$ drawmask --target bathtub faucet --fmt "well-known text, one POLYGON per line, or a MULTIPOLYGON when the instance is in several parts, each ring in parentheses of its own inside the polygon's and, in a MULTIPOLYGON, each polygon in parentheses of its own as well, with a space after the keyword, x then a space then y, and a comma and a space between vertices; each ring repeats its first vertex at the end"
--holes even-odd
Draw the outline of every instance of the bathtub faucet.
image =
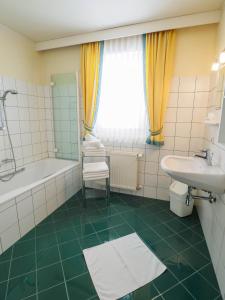
POLYGON ((8 177, 16 174, 21 172, 25 170, 25 167, 23 167, 15 171, 8 173, 4 175, 0 176, 0 180, 1 180, 5 181, 3 180, 8 177))
POLYGON ((0 168, 2 165, 15 161, 14 160, 10 158, 6 158, 6 159, 1 160, 0 164, 0 168))
POLYGON ((5 164, 13 161, 13 159, 9 158, 8 158, 4 159, 1 161, 4 165, 5 164))

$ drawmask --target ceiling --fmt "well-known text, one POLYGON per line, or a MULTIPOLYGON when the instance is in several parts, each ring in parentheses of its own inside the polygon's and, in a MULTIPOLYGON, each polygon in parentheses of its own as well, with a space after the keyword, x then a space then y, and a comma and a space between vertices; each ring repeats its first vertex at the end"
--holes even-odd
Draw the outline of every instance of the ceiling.
POLYGON ((140 23, 170 17, 180 16, 190 14, 210 11, 220 9, 224 0, 0 0, 0 23, 5 25, 37 42, 90 32, 122 26, 140 23))

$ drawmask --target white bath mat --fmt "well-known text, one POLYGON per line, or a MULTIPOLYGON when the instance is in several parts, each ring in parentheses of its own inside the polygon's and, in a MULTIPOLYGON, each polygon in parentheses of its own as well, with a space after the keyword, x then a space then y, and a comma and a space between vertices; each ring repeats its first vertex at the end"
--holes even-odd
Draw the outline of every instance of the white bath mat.
POLYGON ((114 300, 120 298, 152 281, 166 270, 166 266, 155 256, 139 237, 136 233, 128 235, 94 247, 83 250, 84 256, 93 282, 98 295, 101 300, 114 300))

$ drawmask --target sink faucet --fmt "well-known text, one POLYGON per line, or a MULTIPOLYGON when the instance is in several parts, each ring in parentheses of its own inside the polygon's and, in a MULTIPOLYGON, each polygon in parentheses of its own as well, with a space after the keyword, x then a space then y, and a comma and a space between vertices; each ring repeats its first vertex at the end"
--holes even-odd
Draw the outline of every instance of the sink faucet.
POLYGON ((208 165, 211 166, 212 166, 212 159, 213 153, 208 149, 203 149, 201 150, 202 154, 203 155, 199 154, 196 154, 193 156, 198 157, 208 160, 207 161, 208 165))

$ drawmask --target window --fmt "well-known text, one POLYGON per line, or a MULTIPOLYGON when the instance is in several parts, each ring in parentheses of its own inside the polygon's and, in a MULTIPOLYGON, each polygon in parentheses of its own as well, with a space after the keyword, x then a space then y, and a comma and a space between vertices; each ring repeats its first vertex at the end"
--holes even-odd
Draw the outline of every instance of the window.
POLYGON ((104 51, 102 71, 102 77, 100 91, 99 105, 95 127, 96 134, 103 142, 132 143, 144 143, 146 138, 147 128, 147 116, 145 104, 144 93, 143 68, 143 61, 142 40, 142 36, 134 36, 136 37, 123 38, 104 42, 104 51))

